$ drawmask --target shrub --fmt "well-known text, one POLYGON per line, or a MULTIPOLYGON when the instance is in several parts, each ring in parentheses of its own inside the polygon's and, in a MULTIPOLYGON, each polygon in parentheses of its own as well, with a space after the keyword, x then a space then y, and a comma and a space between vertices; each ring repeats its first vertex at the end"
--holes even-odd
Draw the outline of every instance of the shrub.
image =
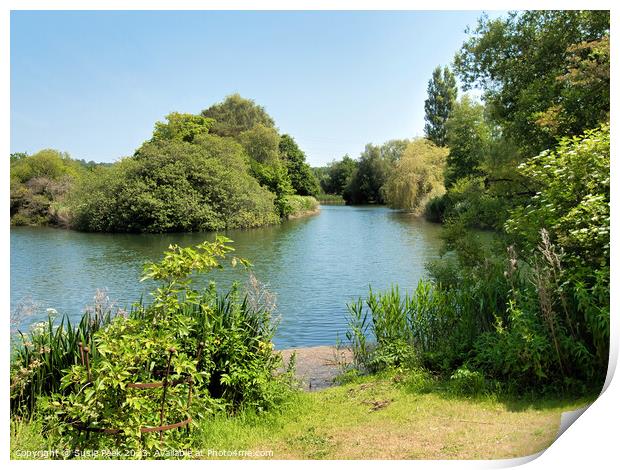
POLYGON ((274 196, 249 175, 242 148, 232 140, 213 136, 199 136, 193 144, 180 141, 163 141, 144 144, 136 156, 122 160, 110 168, 99 169, 83 181, 72 197, 72 204, 75 228, 87 231, 137 232, 195 231, 253 227, 278 222, 274 207, 274 196))
POLYGON ((459 368, 451 375, 448 383, 450 391, 458 395, 463 395, 473 397, 477 396, 485 390, 486 386, 484 375, 478 371, 472 371, 464 366, 459 368))
POLYGON ((313 197, 309 196, 289 195, 291 196, 287 196, 286 200, 288 208, 288 217, 293 217, 316 211, 318 209, 319 205, 318 201, 313 197))
POLYGON ((427 203, 424 207, 424 215, 425 219, 429 221, 438 223, 443 222, 446 210, 447 210, 447 199, 445 194, 440 196, 436 196, 429 199, 427 203))
POLYGON ((43 150, 33 155, 11 160, 10 205, 11 225, 46 225, 59 223, 58 213, 64 210, 65 200, 71 188, 75 182, 82 174, 83 170, 78 162, 72 159, 66 154, 51 150, 43 150))
MULTIPOLYGON (((114 438, 118 445, 133 452, 151 448, 159 448, 174 437, 176 445, 184 438, 180 431, 171 431, 166 436, 140 431, 144 427, 155 427, 192 418, 200 418, 221 410, 235 412, 246 406, 259 411, 278 404, 290 382, 275 374, 281 363, 281 357, 273 352, 272 338, 275 328, 268 308, 239 297, 236 286, 226 294, 219 294, 212 282, 206 290, 198 291, 191 286, 194 274, 222 268, 220 260, 227 258, 232 250, 228 239, 218 236, 213 243, 205 242, 192 248, 171 246, 159 263, 149 263, 145 268, 143 279, 153 279, 161 284, 153 293, 153 302, 147 306, 138 306, 129 318, 116 317, 109 326, 94 335, 93 355, 87 361, 72 365, 62 377, 62 394, 55 394, 47 403, 48 431, 62 442, 72 442, 82 448, 109 445, 107 436, 93 433, 80 434, 79 429, 112 429, 118 432, 114 438), (130 384, 166 382, 170 386, 139 389, 130 384)), ((246 260, 232 257, 233 264, 250 265, 246 260)))

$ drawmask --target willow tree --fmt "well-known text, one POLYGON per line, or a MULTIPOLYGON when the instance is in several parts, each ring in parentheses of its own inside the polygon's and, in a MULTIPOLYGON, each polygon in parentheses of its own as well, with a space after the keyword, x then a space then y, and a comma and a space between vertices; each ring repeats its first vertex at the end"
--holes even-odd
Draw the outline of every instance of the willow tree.
POLYGON ((436 145, 428 139, 416 139, 409 144, 401 157, 395 164, 382 191, 387 204, 392 208, 403 209, 420 214, 429 200, 444 193, 444 172, 449 149, 436 145))

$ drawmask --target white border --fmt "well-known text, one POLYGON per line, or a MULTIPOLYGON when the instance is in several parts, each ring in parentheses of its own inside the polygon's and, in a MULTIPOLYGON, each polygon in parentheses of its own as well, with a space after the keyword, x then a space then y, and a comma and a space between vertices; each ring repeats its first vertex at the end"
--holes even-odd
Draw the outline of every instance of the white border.
MULTIPOLYGON (((525 9, 611 9, 613 25, 617 24, 619 15, 613 2, 596 0, 587 1, 514 1, 490 0, 467 2, 436 0, 432 2, 416 2, 397 0, 370 1, 366 0, 263 1, 233 0, 225 1, 169 0, 96 0, 87 2, 72 0, 50 2, 25 0, 19 1, 10 0, 5 2, 0 21, 2 74, 0 87, 5 110, 1 119, 2 143, 5 157, 0 161, 3 182, 0 186, 2 204, 0 218, 5 224, 2 233, 2 259, 6 260, 0 269, 0 296, 5 316, 10 312, 9 291, 10 256, 9 235, 9 178, 10 129, 10 58, 10 10, 139 10, 143 9, 164 10, 200 10, 204 9, 223 10, 249 9, 264 10, 389 10, 502 10, 525 9)), ((399 468, 496 468, 528 463, 528 468, 592 467, 597 469, 615 467, 618 461, 618 426, 616 421, 620 416, 620 387, 617 380, 611 381, 617 364, 619 337, 617 323, 620 306, 618 299, 618 275, 620 268, 617 255, 618 238, 616 234, 617 196, 612 183, 612 214, 611 305, 612 317, 610 367, 604 393, 552 446, 540 455, 506 461, 422 461, 330 462, 302 461, 294 463, 295 467, 308 468, 318 465, 335 468, 377 465, 399 468)), ((232 465, 243 467, 289 468, 292 463, 278 461, 238 462, 219 461, 197 462, 181 463, 194 468, 207 466, 214 468, 221 468, 232 465)), ((9 420, 8 403, 5 401, 0 418, 3 424, 2 447, 4 460, 15 467, 30 468, 34 463, 9 461, 9 420)), ((8 402, 8 346, 9 330, 6 322, 1 334, 1 343, 4 347, 2 362, 3 371, 0 384, 8 402)), ((36 465, 68 466, 79 465, 110 465, 109 461, 87 462, 37 462, 36 465)), ((615 117, 617 106, 617 93, 612 85, 612 149, 616 149, 615 117)), ((612 36, 612 76, 616 75, 618 56, 618 42, 613 31, 612 36)), ((140 466, 166 466, 180 464, 173 462, 139 462, 140 466)), ((612 182, 617 180, 617 162, 612 158, 612 182)), ((132 462, 121 462, 123 466, 136 465, 132 462)))

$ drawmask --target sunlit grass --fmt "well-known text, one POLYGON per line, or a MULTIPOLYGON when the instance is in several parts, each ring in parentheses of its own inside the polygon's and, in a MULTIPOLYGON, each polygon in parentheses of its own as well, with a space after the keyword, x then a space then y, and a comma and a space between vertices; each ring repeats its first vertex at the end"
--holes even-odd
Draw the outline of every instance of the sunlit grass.
POLYGON ((245 415, 228 419, 221 418, 203 422, 195 436, 197 446, 205 450, 272 450, 274 459, 493 459, 519 457, 536 453, 548 447, 557 436, 561 412, 582 407, 589 399, 542 399, 534 400, 502 399, 493 395, 474 399, 449 395, 438 389, 422 393, 416 383, 411 387, 406 377, 385 375, 379 378, 364 378, 319 392, 298 394, 284 411, 260 416, 245 415))
MULTIPOLYGON (((519 457, 534 454, 548 447, 557 435, 562 412, 578 408, 592 401, 594 397, 572 398, 506 398, 491 394, 473 398, 454 395, 438 384, 416 374, 386 374, 357 378, 348 383, 317 392, 296 392, 277 410, 261 414, 242 412, 235 416, 218 415, 198 422, 192 433, 193 451, 199 458, 226 458, 221 452, 250 451, 258 458, 289 459, 494 459, 519 457)), ((17 426, 14 422, 11 446, 12 458, 16 458, 17 449, 36 450, 46 445, 37 423, 17 426)))

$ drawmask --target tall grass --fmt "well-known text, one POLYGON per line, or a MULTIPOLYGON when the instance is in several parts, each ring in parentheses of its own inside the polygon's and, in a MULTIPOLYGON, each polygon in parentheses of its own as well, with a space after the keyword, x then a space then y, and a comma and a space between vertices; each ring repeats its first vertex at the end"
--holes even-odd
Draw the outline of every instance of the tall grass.
POLYGON ((331 194, 321 193, 316 197, 320 204, 325 204, 338 205, 342 205, 347 204, 342 195, 336 194, 331 194))
POLYGON ((402 293, 397 286, 379 294, 371 289, 366 298, 349 303, 349 325, 347 337, 354 353, 355 366, 372 372, 391 367, 416 363, 444 375, 478 380, 477 372, 520 390, 579 390, 599 385, 604 377, 608 347, 608 286, 601 280, 599 289, 586 290, 580 278, 574 279, 562 264, 562 253, 552 246, 544 230, 538 252, 520 260, 511 246, 502 257, 491 253, 473 264, 463 257, 457 261, 446 260, 428 267, 433 281, 421 280, 413 294, 402 293))
POLYGON ((288 208, 286 212, 289 217, 294 217, 302 215, 312 212, 318 209, 319 203, 315 198, 311 196, 290 195, 286 197, 286 203, 288 208))
POLYGON ((75 327, 67 315, 63 315, 59 322, 55 322, 53 316, 48 314, 47 321, 35 324, 28 333, 18 331, 12 348, 11 367, 10 400, 11 413, 18 415, 31 415, 35 409, 38 398, 60 391, 61 379, 66 369, 81 363, 80 342, 84 348, 89 348, 91 357, 96 358, 97 351, 93 343, 94 334, 109 323, 115 315, 111 309, 104 310, 96 308, 92 311, 86 311, 75 327))
POLYGON ((385 367, 410 364, 420 361, 424 353, 436 351, 441 345, 446 330, 454 326, 456 308, 455 297, 451 292, 439 289, 430 281, 424 280, 419 282, 414 294, 402 293, 398 286, 391 287, 388 291, 376 293, 370 288, 367 298, 358 300, 349 304, 348 330, 346 336, 352 348, 355 364, 371 371, 379 370, 385 367))

